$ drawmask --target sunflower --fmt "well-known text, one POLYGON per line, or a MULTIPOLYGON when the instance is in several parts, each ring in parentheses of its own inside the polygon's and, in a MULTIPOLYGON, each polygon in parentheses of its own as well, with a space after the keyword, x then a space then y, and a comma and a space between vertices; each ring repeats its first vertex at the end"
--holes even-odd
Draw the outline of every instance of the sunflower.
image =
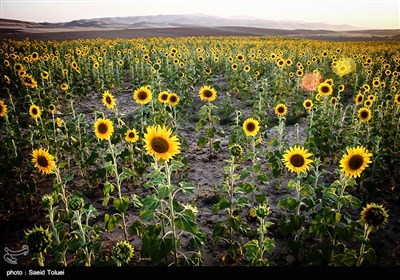
POLYGON ((168 161, 175 155, 180 154, 180 144, 178 138, 174 135, 172 135, 172 131, 164 126, 157 125, 157 127, 153 126, 147 127, 146 132, 144 135, 145 148, 148 154, 155 156, 156 160, 162 159, 168 161))
POLYGON ((378 205, 374 203, 371 203, 366 205, 361 212, 361 216, 360 221, 362 224, 366 225, 373 231, 377 230, 381 227, 382 227, 387 223, 389 215, 383 206, 384 205, 378 205))
POLYGON ((313 161, 308 158, 312 156, 312 154, 308 152, 308 150, 303 147, 296 145, 297 146, 291 147, 285 151, 284 155, 282 160, 287 168, 292 172, 299 173, 303 173, 309 170, 310 166, 310 165, 313 161))
POLYGON ((342 83, 340 86, 339 84, 338 90, 339 92, 343 92, 345 89, 345 87, 342 83))
POLYGON ((95 129, 95 133, 98 139, 103 140, 103 139, 108 140, 109 140, 114 131, 114 128, 112 123, 111 120, 107 119, 99 118, 94 125, 95 129))
POLYGON ((326 81, 324 82, 319 84, 318 87, 318 91, 321 95, 325 96, 329 96, 333 92, 332 85, 326 81))
POLYGON ((217 93, 215 89, 209 86, 203 86, 199 91, 199 93, 201 100, 205 101, 209 101, 210 102, 215 100, 217 96, 217 93))
POLYGON ((169 92, 165 91, 163 91, 159 93, 158 97, 158 101, 161 103, 167 103, 169 95, 169 92))
POLYGON ((335 106, 336 105, 338 100, 337 99, 336 97, 332 97, 330 100, 330 104, 333 106, 335 106))
POLYGON ((236 63, 233 63, 231 66, 232 70, 237 70, 238 66, 236 63))
POLYGON ((303 103, 303 107, 307 110, 309 110, 313 107, 313 103, 311 99, 306 99, 303 103))
POLYGON ((4 117, 6 115, 7 111, 7 107, 3 100, 0 99, 0 117, 4 117))
POLYGON ((251 68, 250 67, 249 65, 245 65, 243 69, 245 72, 249 72, 251 68))
POLYGON ((112 251, 113 257, 118 261, 116 262, 124 263, 128 263, 133 256, 134 254, 134 249, 131 244, 124 240, 125 241, 120 241, 113 246, 112 251))
POLYGON ((245 120, 243 124, 243 129, 246 135, 249 136, 255 136, 258 132, 260 127, 258 121, 252 118, 249 118, 245 120))
POLYGON ((22 77, 22 84, 29 87, 34 88, 38 87, 37 86, 37 83, 35 79, 30 75, 26 75, 22 77))
POLYGON ((41 115, 41 111, 39 107, 33 104, 30 107, 29 112, 31 116, 35 119, 38 119, 41 115))
POLYGON ((140 104, 144 105, 149 103, 151 101, 152 97, 151 89, 147 86, 142 86, 134 91, 133 95, 133 99, 139 104, 140 104))
POLYGON ((360 175, 364 169, 368 166, 368 164, 372 162, 371 160, 372 154, 368 152, 366 148, 362 146, 359 146, 355 148, 347 148, 347 154, 343 155, 343 156, 340 162, 341 171, 345 173, 347 176, 356 178, 361 176, 360 175))
POLYGON ((282 117, 280 116, 285 116, 287 113, 287 106, 285 104, 279 103, 281 104, 276 105, 275 110, 274 108, 275 112, 276 115, 282 117))
POLYGON ((396 104, 396 105, 400 106, 400 93, 398 94, 396 94, 394 98, 394 100, 396 104))
POLYGON ((42 173, 50 174, 55 167, 55 162, 53 156, 49 154, 45 149, 39 148, 41 149, 37 149, 33 150, 32 154, 33 158, 32 161, 35 165, 34 166, 38 168, 42 173))
POLYGON ((44 70, 41 72, 41 75, 42 79, 46 79, 45 80, 49 79, 49 72, 44 70))
POLYGON ((56 110, 56 106, 54 104, 50 104, 48 108, 49 112, 53 114, 54 114, 56 110))
POLYGON ((128 130, 125 135, 125 140, 128 142, 135 143, 139 138, 139 136, 137 131, 134 127, 133 129, 128 130))
POLYGON ((358 115, 357 115, 360 121, 365 123, 369 121, 371 119, 372 115, 372 114, 369 108, 365 107, 363 107, 358 110, 358 115))
POLYGON ((358 93, 355 98, 355 102, 357 106, 358 105, 362 103, 364 98, 364 95, 360 93, 358 93))
POLYGON ((67 91, 69 89, 69 85, 67 83, 63 83, 64 84, 61 84, 60 88, 62 89, 60 90, 67 91))
POLYGON ((116 105, 115 97, 107 90, 103 93, 102 100, 103 104, 110 110, 114 108, 116 105))
POLYGON ((179 96, 175 93, 170 93, 168 97, 167 103, 172 106, 176 106, 179 102, 180 101, 179 96))
POLYGON ((368 100, 364 101, 364 106, 368 108, 372 106, 373 102, 371 100, 367 99, 368 100))

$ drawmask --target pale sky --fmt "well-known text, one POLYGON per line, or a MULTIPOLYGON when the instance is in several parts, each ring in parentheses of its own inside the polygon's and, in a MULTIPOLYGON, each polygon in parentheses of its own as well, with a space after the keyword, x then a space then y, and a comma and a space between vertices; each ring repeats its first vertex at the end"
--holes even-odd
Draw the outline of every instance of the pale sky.
POLYGON ((67 22, 73 20, 106 17, 115 17, 169 14, 189 14, 198 13, 223 17, 244 16, 273 20, 288 20, 334 24, 348 24, 356 27, 381 29, 385 28, 394 29, 400 29, 400 0, 305 0, 212 0, 80 0, 0 0, 0 18, 13 19, 37 22, 67 22))

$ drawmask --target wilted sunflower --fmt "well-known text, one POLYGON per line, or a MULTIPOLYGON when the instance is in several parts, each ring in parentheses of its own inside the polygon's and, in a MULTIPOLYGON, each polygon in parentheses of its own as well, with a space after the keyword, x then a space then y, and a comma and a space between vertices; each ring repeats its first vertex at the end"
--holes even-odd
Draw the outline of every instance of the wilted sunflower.
POLYGON ((333 93, 332 85, 325 81, 325 82, 319 84, 318 87, 318 93, 319 93, 324 96, 328 96, 333 93))
POLYGON ((128 130, 125 135, 125 140, 132 143, 136 142, 139 138, 139 136, 137 131, 134 127, 133 129, 128 130))
POLYGON ((38 168, 42 173, 50 174, 55 167, 55 162, 53 156, 49 154, 45 149, 39 148, 41 149, 37 149, 33 150, 32 155, 33 156, 32 161, 32 162, 36 164, 34 166, 38 168))
POLYGON ((285 116, 287 113, 287 106, 285 104, 279 103, 281 104, 276 105, 274 109, 275 110, 275 114, 278 116, 285 116))
POLYGON ((140 104, 144 105, 149 103, 151 101, 152 97, 151 89, 147 86, 142 86, 134 91, 133 95, 133 99, 139 104, 140 104))
POLYGON ((215 100, 217 96, 217 93, 215 89, 209 86, 203 86, 199 91, 199 95, 202 101, 207 101, 211 102, 215 100))
POLYGON ((312 156, 312 154, 308 152, 308 150, 303 147, 297 145, 293 147, 291 147, 283 153, 283 158, 282 160, 287 168, 292 172, 299 173, 303 173, 309 170, 310 166, 310 165, 313 161, 308 158, 312 156))
POLYGON ((147 127, 146 132, 144 135, 145 148, 148 154, 155 156, 156 160, 162 159, 168 161, 175 155, 180 154, 180 143, 177 137, 173 135, 171 129, 168 129, 164 126, 158 126, 157 127, 153 126, 147 127))
POLYGON ((94 125, 95 129, 95 134, 98 139, 103 140, 109 140, 114 131, 114 128, 112 123, 111 120, 107 119, 99 118, 94 125))
POLYGON ((176 106, 179 102, 180 101, 179 96, 175 93, 170 93, 168 97, 167 103, 172 106, 176 106))
POLYGON ((400 106, 400 93, 398 94, 396 94, 394 98, 394 100, 396 104, 396 105, 400 106))
POLYGON ((29 112, 31 116, 35 119, 36 119, 40 118, 41 114, 41 111, 39 107, 33 104, 30 107, 29 112))
POLYGON ((158 101, 161 103, 167 103, 169 94, 169 92, 165 91, 163 91, 159 93, 158 97, 158 101))
POLYGON ((115 97, 107 90, 103 93, 102 100, 103 104, 110 110, 114 108, 116 105, 115 97))
POLYGON ((310 110, 313 106, 313 104, 312 100, 308 99, 307 99, 303 102, 303 106, 306 110, 310 110))
POLYGON ((0 117, 4 117, 6 115, 7 111, 7 107, 3 100, 0 99, 0 117))
POLYGON ((249 118, 245 120, 243 124, 243 129, 246 135, 249 136, 255 136, 258 132, 260 127, 259 126, 259 122, 256 120, 252 118, 249 118))
POLYGON ((347 148, 347 154, 343 155, 342 159, 340 161, 340 167, 342 172, 346 175, 350 177, 355 177, 353 178, 360 177, 362 172, 368 165, 371 161, 372 154, 368 152, 366 148, 362 146, 359 146, 355 148, 347 148))
POLYGON ((361 122, 365 123, 369 121, 371 119, 372 115, 372 114, 369 108, 363 107, 358 110, 358 117, 361 122))
POLYGON ((30 251, 36 254, 37 253, 41 253, 41 252, 45 253, 47 249, 51 245, 52 241, 52 235, 48 228, 45 231, 42 226, 38 227, 36 225, 33 229, 25 231, 25 240, 28 246, 30 251))
POLYGON ((122 263, 128 263, 133 256, 134 252, 134 249, 131 244, 126 241, 120 241, 113 246, 112 253, 117 262, 122 263))
POLYGON ((384 205, 378 205, 374 203, 371 203, 366 205, 361 212, 361 216, 360 221, 362 224, 366 225, 373 231, 377 230, 381 227, 382 227, 387 223, 389 215, 383 206, 384 205))

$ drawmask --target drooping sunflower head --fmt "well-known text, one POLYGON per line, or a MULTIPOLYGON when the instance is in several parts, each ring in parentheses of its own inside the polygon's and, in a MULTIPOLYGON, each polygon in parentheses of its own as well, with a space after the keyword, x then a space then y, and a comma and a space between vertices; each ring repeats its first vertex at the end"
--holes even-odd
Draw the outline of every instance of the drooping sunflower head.
POLYGON ((35 79, 30 75, 24 75, 22 78, 22 84, 29 87, 34 88, 38 87, 37 86, 37 83, 35 79))
POLYGON ((116 104, 116 101, 114 96, 107 90, 103 93, 102 100, 103 104, 107 107, 107 109, 111 110, 111 109, 115 108, 116 104))
POLYGON ((163 91, 159 93, 158 97, 158 101, 161 103, 167 103, 169 94, 169 92, 165 91, 163 91))
POLYGON ((201 100, 211 102, 215 100, 217 96, 217 93, 215 89, 209 86, 203 86, 199 91, 199 95, 201 100))
POLYGON ((293 147, 291 147, 287 150, 285 152, 282 160, 285 165, 291 172, 298 173, 304 173, 308 171, 313 160, 312 160, 308 158, 312 156, 312 154, 308 152, 308 150, 303 147, 296 145, 293 147))
POLYGON ((95 129, 95 134, 98 139, 103 140, 109 140, 111 137, 114 131, 114 129, 112 121, 108 119, 99 118, 94 125, 95 129))
POLYGON ((243 124, 243 130, 247 136, 256 136, 259 130, 260 126, 258 121, 252 118, 249 118, 245 120, 243 124))
POLYGON ((303 106, 306 110, 310 110, 313 106, 314 105, 311 99, 307 99, 303 102, 303 106))
POLYGON ((319 84, 318 87, 318 93, 319 93, 324 96, 330 96, 328 95, 332 94, 333 90, 332 86, 329 82, 325 81, 325 82, 319 84))
POLYGON ((142 86, 134 91, 133 95, 133 99, 139 104, 145 105, 149 103, 151 101, 152 97, 151 88, 147 86, 142 86))
POLYGON ((174 156, 180 153, 180 143, 176 135, 172 135, 171 129, 167 129, 165 126, 161 126, 153 126, 147 127, 146 132, 144 135, 145 148, 147 153, 154 156, 157 161, 161 159, 165 161, 169 161, 174 156))
POLYGON ((0 117, 4 117, 6 115, 7 111, 7 107, 4 101, 0 99, 0 117))
POLYGON ((400 106, 400 93, 398 94, 396 94, 394 98, 394 100, 396 104, 396 105, 400 106))
POLYGON ((277 105, 276 105, 274 109, 276 115, 280 117, 285 116, 287 113, 287 106, 285 104, 281 103, 277 105))
POLYGON ((33 166, 37 167, 44 175, 44 173, 48 174, 52 173, 52 172, 55 167, 55 162, 53 156, 47 152, 47 151, 41 148, 33 150, 32 155, 33 156, 32 161, 32 163, 36 164, 33 166))
POLYGON ((167 103, 172 106, 176 106, 179 102, 180 101, 179 96, 175 93, 170 93, 168 97, 168 99, 167 103))
POLYGON ((364 95, 362 93, 358 93, 355 98, 355 102, 357 106, 358 105, 362 103, 364 98, 364 95))
POLYGON ((29 246, 29 250, 34 253, 41 253, 39 252, 45 253, 47 249, 51 244, 52 240, 52 235, 48 229, 44 230, 42 226, 38 227, 36 225, 33 229, 26 231, 25 232, 25 240, 28 246, 29 246))
POLYGON ((366 123, 371 119, 372 115, 371 111, 370 109, 366 107, 363 107, 358 110, 358 117, 361 122, 366 123))
POLYGON ((243 153, 243 148, 238 144, 233 144, 230 148, 230 152, 232 156, 237 157, 241 157, 241 156, 243 153))
POLYGON ((36 119, 40 118, 41 114, 41 111, 39 107, 33 104, 30 107, 29 112, 31 116, 35 119, 36 119))
POLYGON ((387 224, 389 215, 388 216, 387 210, 382 206, 384 205, 380 205, 373 203, 369 204, 366 204, 368 205, 362 209, 361 214, 360 222, 365 225, 366 225, 373 231, 377 230, 382 227, 383 227, 387 224))
POLYGON ((114 258, 119 262, 124 263, 128 263, 133 256, 134 252, 134 249, 131 244, 124 240, 117 243, 113 246, 112 253, 114 258))
POLYGON ((330 102, 331 105, 334 106, 337 104, 337 98, 335 97, 331 97, 330 102))
POLYGON ((73 211, 77 211, 81 210, 84 206, 85 204, 85 200, 81 196, 75 195, 71 195, 68 200, 68 205, 69 209, 73 211))
POLYGON ((134 143, 139 139, 139 136, 137 131, 134 127, 133 129, 128 130, 125 135, 125 139, 127 142, 134 143))
POLYGON ((347 154, 343 155, 342 159, 340 161, 340 167, 342 172, 346 175, 350 177, 360 177, 361 174, 372 161, 371 160, 372 155, 364 146, 359 146, 354 148, 347 148, 347 154))

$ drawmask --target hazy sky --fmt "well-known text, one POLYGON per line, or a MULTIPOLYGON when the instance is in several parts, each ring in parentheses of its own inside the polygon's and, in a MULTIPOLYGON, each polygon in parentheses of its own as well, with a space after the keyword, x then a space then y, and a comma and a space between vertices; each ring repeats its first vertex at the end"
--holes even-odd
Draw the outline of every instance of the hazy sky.
POLYGON ((148 15, 173 14, 188 14, 199 13, 224 17, 239 16, 246 16, 274 20, 299 20, 307 22, 319 22, 333 24, 347 24, 358 27, 369 28, 400 28, 400 0, 310 0, 306 1, 298 0, 189 0, 56 0, 1 0, 0 13, 1 18, 22 20, 38 22, 64 22, 78 19, 89 18, 148 15))

